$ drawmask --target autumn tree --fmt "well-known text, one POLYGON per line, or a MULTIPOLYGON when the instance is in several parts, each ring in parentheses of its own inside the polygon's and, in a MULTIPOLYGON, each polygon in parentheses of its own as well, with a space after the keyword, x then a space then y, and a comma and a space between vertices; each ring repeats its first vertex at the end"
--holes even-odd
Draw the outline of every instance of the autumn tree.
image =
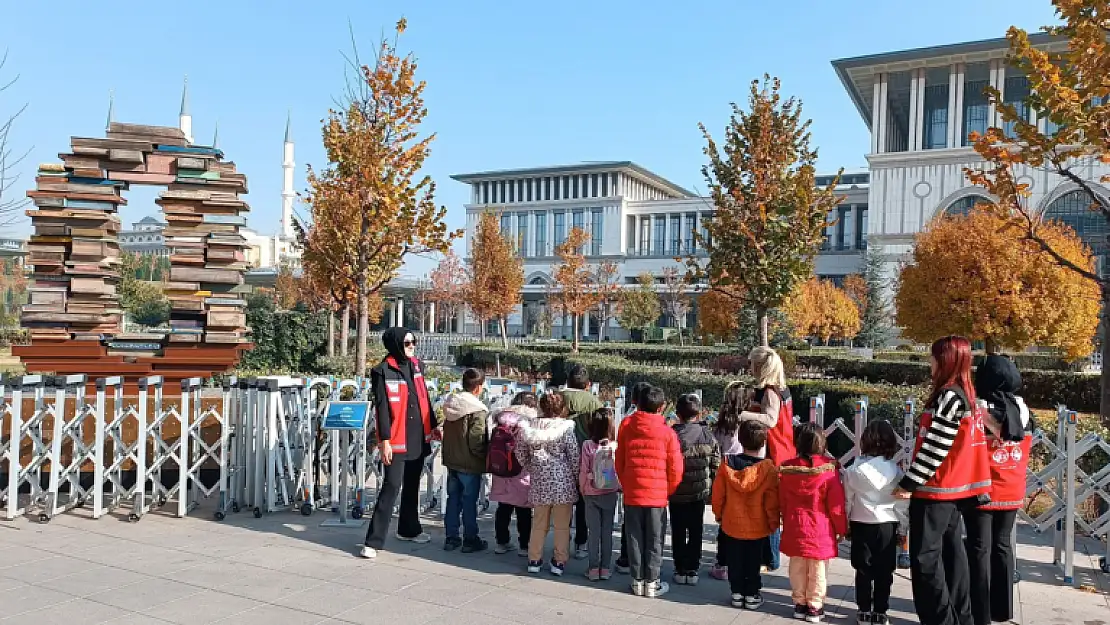
POLYGON ((708 263, 703 266, 703 259, 692 254, 686 261, 691 270, 723 295, 732 294, 744 297, 736 305, 746 304, 755 310, 762 345, 769 345, 768 312, 781 305, 799 283, 812 276, 813 261, 824 237, 827 215, 841 200, 834 193, 837 181, 822 189, 815 182, 816 149, 810 148, 810 120, 802 121, 801 103, 794 98, 783 99, 779 80, 768 77, 751 83, 747 112, 734 103, 723 145, 718 145, 703 124, 698 124, 708 145, 703 149, 710 162, 702 168, 716 212, 706 223, 705 232, 695 232, 699 247, 708 253, 708 263))
MULTIPOLYGON (((1022 234, 1056 264, 1093 285, 1100 292, 1103 315, 1110 315, 1110 273, 1099 273, 1094 266, 1075 261, 1068 242, 1060 249, 1053 240, 1053 227, 1029 201, 1032 189, 1023 176, 1027 172, 1047 171, 1075 186, 1090 202, 1090 210, 1110 227, 1110 199, 1094 185, 1110 181, 1110 175, 1092 179, 1095 163, 1110 163, 1110 81, 1110 50, 1106 38, 1110 25, 1110 3, 1106 0, 1053 0, 1055 11, 1063 25, 1044 28, 1047 33, 1067 40, 1065 49, 1048 51, 1034 47, 1026 31, 1012 26, 1006 35, 1010 45, 1008 62, 1027 77, 1029 93, 1018 106, 1008 102, 996 88, 986 89, 988 99, 996 108, 1007 129, 991 128, 982 136, 974 136, 976 150, 987 165, 965 170, 972 182, 983 186, 997 198, 996 210, 1016 220, 1022 234), (1026 112, 1036 112, 1036 122, 1026 112)), ((1104 367, 1101 379, 1101 414, 1103 423, 1110 426, 1110 377, 1104 367)), ((1101 347, 1103 362, 1110 362, 1110 345, 1105 328, 1110 327, 1110 316, 1104 317, 1101 347)))
POLYGON ((662 274, 663 282, 662 289, 659 293, 663 311, 672 318, 679 331, 679 343, 683 344, 683 331, 685 327, 685 320, 691 304, 689 292, 689 283, 687 279, 687 272, 679 272, 676 268, 668 267, 663 270, 662 274))
POLYGON ((618 318, 620 325, 628 331, 643 330, 655 323, 661 314, 660 301, 655 289, 655 278, 649 273, 645 272, 638 275, 636 288, 622 291, 620 311, 618 318))
POLYGON ((740 326, 740 322, 736 304, 737 298, 726 295, 717 290, 711 289, 698 296, 697 333, 705 339, 727 342, 735 339, 740 326))
POLYGON ((461 260, 452 250, 448 249, 436 267, 429 275, 430 283, 430 290, 427 298, 436 305, 437 315, 442 312, 446 321, 446 328, 449 333, 452 319, 456 319, 466 302, 466 292, 468 281, 467 273, 461 260))
POLYGON ((590 235, 582 228, 572 228, 564 242, 556 246, 555 252, 560 261, 553 274, 554 283, 553 288, 554 305, 565 315, 570 315, 572 319, 572 352, 577 354, 579 346, 579 330, 581 316, 596 306, 599 299, 593 273, 587 264, 582 251, 590 239, 590 235))
POLYGON ((855 305, 862 315, 867 303, 868 291, 868 285, 866 279, 860 274, 854 273, 845 276, 843 282, 842 289, 855 305))
POLYGON ((498 319, 503 348, 508 348, 507 331, 507 317, 521 301, 521 292, 524 282, 523 261, 517 253, 512 242, 502 235, 497 217, 491 211, 481 214, 473 239, 468 264, 470 280, 466 290, 466 302, 473 313, 479 320, 483 337, 488 319, 498 319))
POLYGON ((621 290, 619 281, 621 277, 619 267, 615 262, 607 261, 598 264, 593 271, 593 281, 598 297, 597 305, 595 309, 599 325, 598 342, 601 343, 604 339, 606 327, 611 319, 615 318, 620 300, 621 290))
POLYGON ((285 310, 289 310, 296 306, 299 301, 301 296, 299 280, 295 277, 292 269, 287 263, 283 263, 279 269, 275 281, 275 303, 279 309, 285 310))
MULTIPOLYGON (((425 82, 416 80, 417 62, 412 55, 398 52, 397 42, 407 25, 403 18, 397 23, 393 40, 382 40, 371 63, 363 65, 356 52, 351 63, 358 75, 348 81, 347 93, 325 121, 322 134, 329 165, 319 172, 309 169, 307 198, 313 212, 313 227, 339 230, 332 239, 343 248, 337 263, 355 259, 351 267, 332 266, 334 270, 350 274, 356 293, 358 316, 355 374, 365 376, 371 300, 397 274, 407 256, 432 252, 445 252, 461 231, 448 231, 445 221, 446 208, 435 205, 435 184, 428 175, 420 175, 435 135, 421 136, 420 127, 427 114, 423 98, 425 82), (317 214, 317 206, 331 215, 317 214)), ((334 256, 315 249, 324 263, 334 256)))
MULTIPOLYGON (((896 296, 897 320, 907 338, 926 343, 946 335, 957 334, 985 341, 993 352, 993 345, 1021 350, 1033 344, 1060 348, 1072 359, 1090 353, 1099 315, 1099 294, 1097 284, 1056 263, 1026 236, 1018 219, 997 215, 988 209, 975 209, 966 217, 952 216, 934 221, 916 237, 912 264, 903 270, 896 296)), ((1087 249, 1068 227, 1053 223, 1040 224, 1037 233, 1071 264, 1093 270, 1094 262, 1087 249)))
POLYGON ((797 338, 816 337, 826 344, 833 338, 848 339, 854 337, 860 328, 860 310, 847 292, 835 286, 831 281, 812 278, 799 286, 783 307, 783 311, 790 320, 797 338))

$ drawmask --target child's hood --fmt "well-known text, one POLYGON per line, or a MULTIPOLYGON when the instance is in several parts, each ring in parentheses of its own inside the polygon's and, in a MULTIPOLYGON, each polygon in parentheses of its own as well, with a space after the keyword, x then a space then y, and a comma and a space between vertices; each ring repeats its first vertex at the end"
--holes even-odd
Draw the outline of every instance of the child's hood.
POLYGON ((527 442, 534 445, 547 443, 556 441, 564 437, 568 432, 573 431, 575 425, 572 420, 556 418, 538 418, 523 429, 522 438, 527 442))
POLYGON ((857 459, 844 473, 844 482, 851 488, 858 491, 884 491, 892 488, 899 478, 900 472, 895 462, 881 456, 874 457, 864 456, 857 459))
POLYGON ((730 490, 745 493, 757 492, 764 489, 777 472, 774 462, 768 459, 757 459, 744 455, 733 455, 728 457, 728 461, 721 468, 730 490))
POLYGON ((535 421, 537 417, 536 409, 526 406, 518 405, 516 406, 511 406, 498 410, 494 410, 491 414, 491 419, 495 425, 510 427, 516 426, 518 423, 535 421))
POLYGON ((837 479, 837 464, 830 457, 818 456, 808 460, 798 457, 787 461, 779 468, 784 487, 801 492, 811 493, 817 491, 827 479, 837 479), (790 486, 785 486, 788 481, 790 486))
POLYGON ((447 421, 456 421, 470 414, 487 411, 487 406, 473 394, 466 392, 455 393, 448 397, 444 403, 443 410, 447 421))

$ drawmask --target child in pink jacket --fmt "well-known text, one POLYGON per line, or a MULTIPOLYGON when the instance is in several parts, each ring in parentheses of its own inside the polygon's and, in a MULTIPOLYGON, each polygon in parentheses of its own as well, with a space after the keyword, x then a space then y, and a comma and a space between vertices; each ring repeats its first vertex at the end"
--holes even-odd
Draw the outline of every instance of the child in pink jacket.
POLYGON ((824 621, 823 605, 825 600, 828 562, 837 557, 839 540, 847 533, 844 490, 840 481, 837 463, 826 455, 826 439, 823 429, 815 423, 803 423, 796 428, 795 443, 798 456, 783 463, 780 468, 779 498, 783 524, 781 552, 790 557, 789 574, 793 597, 795 618, 811 623, 820 623, 824 621))
MULTIPOLYGON (((497 544, 494 551, 498 554, 506 554, 515 548, 511 542, 510 523, 515 512, 517 522, 518 544, 516 548, 520 557, 527 557, 532 521, 532 510, 529 504, 530 476, 527 471, 522 470, 520 474, 513 477, 492 476, 490 500, 498 504, 495 514, 495 536, 497 544)), ((492 429, 501 426, 515 430, 523 424, 533 422, 537 417, 536 407, 537 401, 535 394, 528 392, 521 392, 514 397, 511 406, 500 411, 494 411, 491 415, 492 429)))
POLYGON ((616 444, 614 412, 612 408, 605 407, 595 411, 587 423, 587 433, 589 437, 583 444, 580 463, 579 488, 584 500, 588 530, 588 551, 589 565, 586 576, 592 581, 607 580, 611 577, 612 539, 614 519, 620 488, 615 472, 615 458, 616 444))

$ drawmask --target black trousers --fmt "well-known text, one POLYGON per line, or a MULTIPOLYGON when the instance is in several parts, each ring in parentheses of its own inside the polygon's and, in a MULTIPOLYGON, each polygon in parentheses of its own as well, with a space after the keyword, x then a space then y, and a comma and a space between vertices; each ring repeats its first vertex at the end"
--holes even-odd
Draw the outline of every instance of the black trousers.
POLYGON ((510 522, 515 511, 516 517, 519 549, 528 550, 532 521, 532 508, 519 507, 499 502, 495 514, 495 538, 497 543, 501 545, 507 544, 511 541, 510 530, 510 522))
POLYGON ((724 551, 731 593, 747 597, 758 595, 762 587, 761 578, 761 567, 764 562, 766 554, 769 548, 769 538, 764 538, 751 540, 737 539, 722 533, 721 537, 724 543, 724 551))
POLYGON ((970 601, 970 577, 966 550, 962 536, 961 512, 974 508, 978 504, 974 498, 952 501, 935 501, 913 498, 909 505, 911 573, 914 603, 921 625, 973 625, 970 601))
POLYGON ((705 501, 670 503, 669 507, 672 538, 672 551, 675 569, 678 574, 695 574, 699 571, 702 552, 702 543, 703 521, 705 509, 705 501))
POLYGON ((585 549, 588 542, 588 527, 586 519, 586 508, 584 499, 580 493, 578 501, 574 507, 575 544, 577 548, 585 549))
POLYGON ((625 505, 625 511, 630 575, 634 580, 651 582, 658 581, 660 577, 664 539, 663 530, 663 519, 665 508, 631 506, 625 505))
POLYGON ((424 460, 421 458, 407 461, 396 460, 390 465, 384 467, 384 482, 379 491, 374 507, 364 544, 375 549, 382 549, 391 522, 393 509, 399 492, 401 496, 397 534, 404 537, 415 537, 423 532, 419 517, 419 500, 420 480, 423 475, 424 460))
POLYGON ((626 532, 626 525, 623 521, 620 530, 620 552, 618 562, 626 566, 628 565, 628 552, 626 532))
POLYGON ((857 606, 860 612, 875 612, 884 614, 889 611, 889 600, 897 563, 898 540, 897 535, 898 523, 869 523, 851 522, 851 560, 855 573, 855 589, 857 606))
POLYGON ((1013 580, 1015 563, 1012 533, 1017 514, 1017 510, 1006 510, 988 511, 976 509, 970 509, 963 512, 967 536, 966 545, 970 570, 971 607, 975 625, 989 625, 992 621, 1005 622, 1013 618, 1013 580))

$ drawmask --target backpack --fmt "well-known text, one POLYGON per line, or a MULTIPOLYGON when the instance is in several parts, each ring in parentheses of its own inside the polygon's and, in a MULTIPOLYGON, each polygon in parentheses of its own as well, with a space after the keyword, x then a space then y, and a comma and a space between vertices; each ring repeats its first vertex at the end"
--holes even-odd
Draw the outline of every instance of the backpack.
POLYGON ((596 451, 593 464, 591 480, 594 487, 599 490, 614 490, 620 487, 615 468, 615 446, 611 444, 603 446, 599 446, 596 451))
POLYGON ((497 425, 494 429, 489 442, 486 463, 487 472, 499 477, 517 477, 521 472, 522 468, 514 453, 515 447, 515 432, 516 426, 497 425))

